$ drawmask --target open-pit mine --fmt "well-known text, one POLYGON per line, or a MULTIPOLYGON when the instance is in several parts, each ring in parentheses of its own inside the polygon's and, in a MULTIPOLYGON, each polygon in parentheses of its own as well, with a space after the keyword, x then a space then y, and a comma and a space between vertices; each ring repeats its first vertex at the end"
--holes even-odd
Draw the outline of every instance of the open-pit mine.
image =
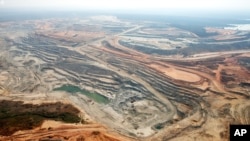
POLYGON ((189 141, 197 140, 202 141, 227 141, 229 137, 229 124, 250 124, 250 30, 238 30, 206 25, 199 29, 189 28, 183 24, 175 24, 163 22, 128 20, 111 16, 90 16, 89 17, 53 18, 0 21, 0 140, 31 141, 62 141, 66 140, 75 141, 189 141))

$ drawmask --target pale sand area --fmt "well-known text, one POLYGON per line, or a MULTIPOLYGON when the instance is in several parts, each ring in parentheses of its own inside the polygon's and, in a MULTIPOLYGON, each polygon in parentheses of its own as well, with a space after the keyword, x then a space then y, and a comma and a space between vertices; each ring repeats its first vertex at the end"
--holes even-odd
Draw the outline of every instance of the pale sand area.
POLYGON ((196 82, 200 80, 201 79, 198 75, 187 72, 180 70, 170 67, 169 68, 155 64, 150 64, 152 65, 148 65, 152 68, 161 72, 170 77, 174 79, 179 80, 190 82, 196 82))

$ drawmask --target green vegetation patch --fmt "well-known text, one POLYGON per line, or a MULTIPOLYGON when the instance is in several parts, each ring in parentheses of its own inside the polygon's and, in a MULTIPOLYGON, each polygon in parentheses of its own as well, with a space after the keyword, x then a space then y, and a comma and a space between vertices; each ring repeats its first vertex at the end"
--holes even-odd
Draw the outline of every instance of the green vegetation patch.
POLYGON ((77 86, 71 85, 61 85, 63 86, 54 89, 54 91, 65 91, 69 93, 76 93, 78 92, 85 95, 91 99, 99 103, 108 104, 110 102, 108 98, 104 96, 97 93, 93 93, 86 90, 82 89, 77 86))
POLYGON ((8 136, 11 135, 17 131, 22 130, 27 130, 32 129, 36 127, 38 127, 42 124, 44 120, 51 120, 62 121, 68 123, 77 123, 82 122, 81 118, 78 115, 80 111, 71 105, 69 104, 64 104, 59 102, 53 103, 46 103, 38 105, 28 104, 24 104, 23 102, 19 101, 11 101, 3 100, 1 101, 0 102, 0 135, 8 136))
POLYGON ((0 126, 1 124, 0 134, 3 135, 7 136, 11 135, 17 131, 22 130, 26 130, 33 129, 35 127, 41 126, 42 123, 44 119, 42 116, 35 115, 29 114, 26 114, 22 115, 17 115, 15 116, 2 119, 0 119, 0 126))

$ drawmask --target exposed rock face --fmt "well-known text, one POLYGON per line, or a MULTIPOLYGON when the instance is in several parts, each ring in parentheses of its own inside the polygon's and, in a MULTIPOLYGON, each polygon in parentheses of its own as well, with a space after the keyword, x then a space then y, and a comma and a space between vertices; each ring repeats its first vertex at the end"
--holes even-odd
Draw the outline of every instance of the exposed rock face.
POLYGON ((0 55, 0 93, 2 101, 0 101, 0 123, 4 128, 0 128, 0 134, 4 135, 3 140, 17 139, 58 140, 93 140, 102 141, 109 140, 113 141, 138 140, 205 140, 228 140, 228 124, 249 124, 249 106, 249 83, 250 78, 249 65, 249 54, 245 51, 216 52, 217 50, 224 51, 230 45, 239 47, 248 46, 248 42, 244 41, 235 43, 230 41, 226 44, 198 38, 194 33, 176 28, 165 27, 160 30, 149 25, 135 25, 135 23, 123 23, 119 21, 112 21, 115 23, 100 23, 92 20, 77 24, 61 19, 53 20, 39 20, 20 22, 20 26, 10 22, 8 30, 15 30, 15 36, 8 34, 0 35, 4 39, 0 55), (43 121, 49 119, 77 123, 81 125, 63 124, 44 127, 43 121), (22 28, 30 25, 32 30, 22 28), (213 50, 213 53, 202 53, 213 50), (180 36, 186 39, 176 39, 180 36), (85 35, 85 30, 90 33, 85 35), (204 44, 203 48, 197 47, 204 44), (17 122, 22 119, 23 123, 17 122))

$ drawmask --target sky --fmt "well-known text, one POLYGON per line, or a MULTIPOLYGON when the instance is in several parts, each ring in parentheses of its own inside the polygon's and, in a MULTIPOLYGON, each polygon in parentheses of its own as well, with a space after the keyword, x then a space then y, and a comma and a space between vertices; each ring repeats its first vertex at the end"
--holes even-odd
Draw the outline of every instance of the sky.
POLYGON ((143 9, 145 10, 150 9, 173 10, 179 10, 186 11, 184 10, 191 11, 189 10, 198 11, 249 11, 250 7, 250 0, 0 0, 0 8, 8 8, 23 9, 27 8, 34 9, 38 8, 43 9, 45 8, 50 9, 67 9, 72 10, 87 9, 108 10, 106 9, 115 10, 131 10, 129 9, 135 10, 139 10, 143 9))

